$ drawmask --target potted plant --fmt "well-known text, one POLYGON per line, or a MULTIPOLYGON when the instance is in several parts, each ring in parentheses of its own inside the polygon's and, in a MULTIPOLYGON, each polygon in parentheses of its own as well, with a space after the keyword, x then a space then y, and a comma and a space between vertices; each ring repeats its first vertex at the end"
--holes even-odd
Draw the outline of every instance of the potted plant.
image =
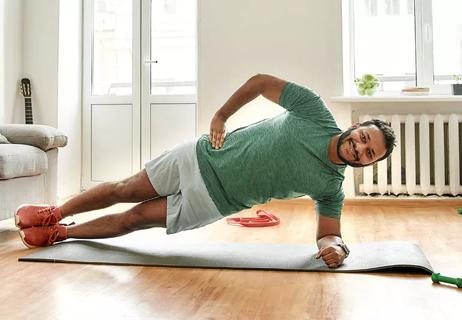
POLYGON ((365 74, 360 78, 356 78, 354 81, 357 87, 358 93, 362 96, 366 95, 371 96, 376 92, 377 88, 379 85, 379 81, 374 75, 370 74, 365 74))
POLYGON ((453 76, 453 77, 455 81, 456 82, 452 84, 453 91, 453 95, 462 95, 462 75, 460 74, 456 75, 453 76))

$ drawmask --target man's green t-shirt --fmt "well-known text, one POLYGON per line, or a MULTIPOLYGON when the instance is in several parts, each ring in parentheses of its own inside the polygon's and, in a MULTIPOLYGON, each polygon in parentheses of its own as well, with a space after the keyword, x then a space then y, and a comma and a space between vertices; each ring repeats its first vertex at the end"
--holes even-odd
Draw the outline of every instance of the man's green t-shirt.
POLYGON ((285 86, 280 96, 279 104, 287 110, 276 116, 235 130, 226 134, 223 146, 219 149, 214 149, 211 145, 208 134, 202 135, 197 142, 196 151, 200 171, 210 196, 220 212, 224 216, 267 202, 272 198, 287 199, 309 195, 316 203, 316 210, 322 215, 335 218, 340 218, 344 196, 342 187, 345 165, 337 165, 328 160, 328 147, 332 137, 341 133, 332 114, 320 97, 308 88, 289 82, 285 86))

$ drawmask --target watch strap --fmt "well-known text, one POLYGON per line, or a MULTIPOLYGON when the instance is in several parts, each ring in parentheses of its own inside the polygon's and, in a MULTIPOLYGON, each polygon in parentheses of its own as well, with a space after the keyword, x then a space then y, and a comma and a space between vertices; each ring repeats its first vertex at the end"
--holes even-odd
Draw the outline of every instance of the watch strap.
POLYGON ((348 257, 348 256, 350 252, 350 251, 346 244, 342 243, 338 243, 337 245, 342 248, 342 250, 345 252, 346 256, 344 257, 348 257))

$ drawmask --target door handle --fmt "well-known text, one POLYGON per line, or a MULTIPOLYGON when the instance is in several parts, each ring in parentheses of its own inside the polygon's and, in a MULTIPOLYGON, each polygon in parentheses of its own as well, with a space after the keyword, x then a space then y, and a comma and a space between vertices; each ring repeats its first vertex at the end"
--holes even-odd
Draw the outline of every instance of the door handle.
POLYGON ((145 60, 145 64, 146 63, 150 64, 157 63, 159 62, 156 60, 145 60))

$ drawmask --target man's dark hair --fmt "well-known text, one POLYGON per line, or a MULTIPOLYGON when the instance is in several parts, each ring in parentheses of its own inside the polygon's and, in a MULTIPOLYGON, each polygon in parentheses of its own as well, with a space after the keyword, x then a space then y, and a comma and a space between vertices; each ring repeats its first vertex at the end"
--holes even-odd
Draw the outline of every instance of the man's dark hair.
POLYGON ((362 126, 367 126, 374 125, 380 130, 381 130, 384 136, 385 148, 386 146, 386 151, 385 155, 381 158, 376 161, 379 161, 385 159, 390 155, 396 145, 396 137, 392 128, 390 122, 385 121, 378 119, 373 119, 364 122, 359 125, 362 126))

